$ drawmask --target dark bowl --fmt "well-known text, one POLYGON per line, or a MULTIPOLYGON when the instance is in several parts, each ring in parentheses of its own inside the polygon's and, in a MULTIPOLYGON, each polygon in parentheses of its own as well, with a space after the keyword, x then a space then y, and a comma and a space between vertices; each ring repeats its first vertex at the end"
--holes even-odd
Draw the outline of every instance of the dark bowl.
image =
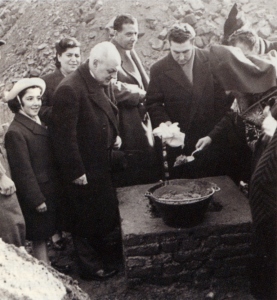
POLYGON ((165 224, 171 227, 190 227, 198 225, 203 221, 210 202, 215 191, 220 190, 215 184, 204 180, 197 180, 179 179, 177 180, 171 180, 167 183, 163 182, 149 189, 145 196, 149 198, 150 203, 162 218, 165 224), (181 193, 182 187, 184 191, 192 190, 192 195, 197 192, 196 197, 189 197, 185 196, 183 199, 163 198, 164 192, 173 190, 181 193))

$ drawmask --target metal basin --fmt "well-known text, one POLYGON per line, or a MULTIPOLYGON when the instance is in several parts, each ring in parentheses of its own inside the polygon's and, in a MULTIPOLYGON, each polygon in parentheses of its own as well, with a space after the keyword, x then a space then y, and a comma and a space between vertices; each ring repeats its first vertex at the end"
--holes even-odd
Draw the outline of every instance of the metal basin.
POLYGON ((168 226, 175 227, 189 227, 194 226, 202 222, 210 202, 214 193, 220 190, 218 186, 211 182, 205 180, 197 179, 187 180, 189 179, 177 179, 168 181, 167 183, 163 182, 154 186, 148 190, 145 196, 149 198, 151 204, 156 208, 163 220, 168 226))

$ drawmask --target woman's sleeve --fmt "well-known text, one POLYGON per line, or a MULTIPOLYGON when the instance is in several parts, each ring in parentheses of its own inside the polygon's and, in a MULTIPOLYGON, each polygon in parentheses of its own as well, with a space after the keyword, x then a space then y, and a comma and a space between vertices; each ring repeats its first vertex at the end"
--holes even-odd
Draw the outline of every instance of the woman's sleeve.
POLYGON ((12 178, 15 183, 18 193, 24 202, 32 209, 34 209, 41 204, 46 200, 41 191, 32 167, 29 152, 26 141, 22 134, 18 132, 14 131, 8 131, 5 137, 5 142, 12 178))

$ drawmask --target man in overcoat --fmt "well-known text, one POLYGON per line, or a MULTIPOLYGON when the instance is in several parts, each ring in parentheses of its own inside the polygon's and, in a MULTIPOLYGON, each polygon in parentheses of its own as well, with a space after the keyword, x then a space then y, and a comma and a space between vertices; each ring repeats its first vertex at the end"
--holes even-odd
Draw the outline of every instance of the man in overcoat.
MULTIPOLYGON (((152 123, 153 128, 157 127, 162 123, 169 125, 178 121, 181 130, 185 135, 185 146, 183 151, 179 148, 168 148, 168 154, 169 166, 172 176, 181 176, 180 174, 172 175, 175 169, 171 169, 173 163, 176 157, 181 154, 189 155, 195 150, 198 139, 206 135, 212 130, 215 125, 222 117, 231 105, 231 101, 228 101, 224 90, 215 80, 211 71, 208 51, 200 49, 194 46, 195 32, 193 28, 188 24, 177 24, 172 27, 168 34, 168 38, 170 46, 170 53, 165 57, 153 65, 150 70, 150 81, 146 97, 146 104, 152 123)), ((219 153, 215 153, 216 144, 214 148, 209 154, 204 151, 200 151, 197 159, 186 165, 184 177, 193 177, 217 175, 219 173, 220 159, 219 153)))
POLYGON ((125 156, 128 162, 127 167, 123 171, 114 173, 114 180, 118 186, 140 184, 158 181, 160 178, 158 171, 157 160, 155 151, 153 147, 152 128, 150 120, 145 107, 145 97, 149 82, 149 78, 134 48, 138 38, 138 22, 134 17, 128 14, 116 16, 113 24, 114 32, 114 36, 111 42, 116 46, 121 58, 121 64, 117 78, 117 82, 114 86, 114 91, 119 111, 119 129, 122 140, 122 145, 121 150, 125 152, 125 156))
POLYGON ((113 96, 110 85, 111 79, 115 79, 120 65, 120 57, 114 45, 109 42, 103 42, 95 46, 91 51, 89 60, 83 64, 74 72, 66 77, 57 88, 54 95, 53 118, 53 140, 56 156, 59 162, 65 187, 68 193, 69 202, 68 203, 71 220, 73 240, 78 257, 81 277, 88 280, 104 280, 114 275, 116 271, 105 264, 103 256, 105 249, 105 238, 118 224, 118 201, 111 180, 110 158, 112 149, 119 146, 119 142, 116 113, 117 109, 113 102, 113 96))

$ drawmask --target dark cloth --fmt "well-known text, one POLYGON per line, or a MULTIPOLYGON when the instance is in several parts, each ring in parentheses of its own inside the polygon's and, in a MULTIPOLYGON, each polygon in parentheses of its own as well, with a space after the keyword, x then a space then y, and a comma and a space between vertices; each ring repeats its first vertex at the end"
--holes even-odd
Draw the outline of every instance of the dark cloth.
MULTIPOLYGON (((112 41, 117 48, 121 56, 122 63, 117 76, 117 83, 114 87, 114 91, 117 104, 119 111, 119 134, 122 140, 121 150, 124 151, 127 162, 125 169, 113 174, 113 180, 117 186, 122 186, 138 184, 144 184, 157 181, 161 178, 160 163, 157 157, 155 149, 150 145, 144 128, 142 122, 146 125, 148 119, 150 126, 149 116, 146 111, 144 102, 141 98, 139 90, 143 92, 148 88, 149 78, 135 50, 130 50, 130 55, 137 70, 137 72, 134 71, 128 57, 126 55, 125 50, 114 40, 112 41)), ((151 134, 153 129, 150 127, 151 134)))
MULTIPOLYGON (((181 130, 186 134, 184 154, 189 156, 195 148, 198 139, 208 135, 213 128, 228 110, 233 100, 226 97, 225 93, 221 86, 215 80, 211 72, 210 66, 209 55, 207 51, 196 48, 193 69, 193 87, 186 77, 181 67, 173 58, 170 53, 164 58, 153 65, 150 70, 150 82, 146 97, 146 103, 154 129, 162 122, 170 121, 173 122, 178 122, 181 130)), ((207 172, 207 176, 216 172, 221 172, 217 169, 220 165, 221 147, 213 143, 208 151, 201 151, 198 156, 198 160, 186 165, 186 169, 184 176, 198 176, 203 175, 204 169, 200 166, 209 164, 206 168, 207 172), (196 169, 200 172, 198 175, 196 169), (196 174, 187 174, 192 172, 196 174), (208 163, 215 159, 212 163, 208 163)), ((168 159, 174 162, 176 155, 181 154, 182 150, 168 147, 168 159)), ((170 161, 169 167, 173 165, 170 161)), ((219 142, 224 145, 223 141, 219 142)), ((175 172, 176 168, 172 171, 175 172)))
POLYGON ((224 136, 227 140, 227 144, 226 146, 228 150, 226 154, 225 165, 226 171, 226 175, 230 176, 234 182, 238 184, 242 180, 245 182, 249 182, 251 174, 252 151, 251 150, 247 143, 246 131, 245 122, 237 112, 228 112, 219 122, 209 134, 213 142, 219 142, 224 136))
POLYGON ((250 269, 251 288, 251 292, 259 299, 273 300, 277 298, 277 259, 277 249, 276 245, 277 241, 277 228, 276 224, 277 220, 277 163, 277 130, 272 139, 264 146, 264 139, 260 139, 257 144, 257 149, 255 153, 259 157, 255 157, 256 164, 251 178, 249 195, 250 205, 253 221, 253 239, 252 243, 253 259, 250 269), (262 151, 259 150, 261 146, 262 151))
POLYGON ((212 71, 225 89, 229 91, 232 90, 244 93, 261 93, 266 91, 275 86, 276 86, 276 58, 272 57, 272 61, 265 57, 251 56, 245 57, 241 49, 236 47, 217 45, 213 45, 210 49, 210 59, 212 71))
MULTIPOLYGON (((13 195, 7 196, 0 194, 0 236, 4 242, 20 247, 25 245, 25 221, 15 192, 13 195)), ((3 149, 0 146, 0 164, 5 168, 7 176, 11 178, 7 159, 3 149)))
POLYGON ((5 143, 12 176, 16 186, 18 199, 26 222, 26 238, 30 240, 43 240, 48 238, 55 232, 56 216, 56 205, 59 198, 55 170, 48 132, 46 128, 38 124, 24 115, 17 113, 14 118, 5 136, 5 143), (47 206, 47 212, 42 213, 36 212, 36 207, 45 202, 47 206))
POLYGON ((109 156, 116 137, 118 133, 116 116, 117 108, 113 103, 114 99, 110 87, 105 88, 99 84, 91 75, 89 70, 88 61, 79 67, 76 71, 66 77, 55 91, 53 100, 54 104, 52 113, 53 117, 53 128, 52 132, 53 143, 57 160, 60 165, 61 174, 69 199, 68 207, 71 208, 69 214, 75 217, 71 221, 71 230, 74 235, 90 238, 96 235, 103 236, 113 229, 118 220, 118 203, 114 189, 111 183, 111 174, 109 156), (71 182, 84 174, 87 176, 88 185, 80 186, 71 182))
POLYGON ((52 73, 46 75, 42 77, 46 84, 46 89, 43 95, 42 102, 42 106, 39 113, 40 118, 44 123, 48 125, 51 124, 52 114, 53 98, 54 92, 57 87, 62 80, 64 79, 64 75, 61 73, 60 69, 56 68, 56 70, 52 73))

